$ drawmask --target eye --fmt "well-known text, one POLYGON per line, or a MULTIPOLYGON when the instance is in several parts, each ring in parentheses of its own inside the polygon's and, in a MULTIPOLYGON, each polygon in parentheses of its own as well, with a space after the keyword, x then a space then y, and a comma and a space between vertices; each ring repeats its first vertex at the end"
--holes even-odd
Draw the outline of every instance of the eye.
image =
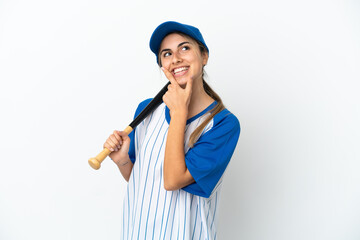
POLYGON ((186 51, 190 49, 190 47, 185 45, 185 47, 184 45, 181 49, 182 51, 186 51))
POLYGON ((163 57, 167 57, 171 55, 171 53, 169 52, 164 52, 163 55, 163 57))

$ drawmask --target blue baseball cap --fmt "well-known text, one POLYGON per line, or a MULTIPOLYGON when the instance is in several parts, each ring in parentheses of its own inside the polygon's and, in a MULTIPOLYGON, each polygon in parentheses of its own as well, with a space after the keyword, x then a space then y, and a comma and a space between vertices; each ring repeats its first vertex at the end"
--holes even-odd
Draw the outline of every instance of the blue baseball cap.
POLYGON ((150 39, 150 48, 151 50, 156 56, 157 63, 159 63, 158 58, 159 49, 162 41, 168 34, 175 32, 180 32, 185 34, 196 40, 204 45, 209 54, 209 50, 207 46, 199 29, 193 26, 184 24, 178 22, 172 21, 168 21, 159 25, 154 31, 150 39))

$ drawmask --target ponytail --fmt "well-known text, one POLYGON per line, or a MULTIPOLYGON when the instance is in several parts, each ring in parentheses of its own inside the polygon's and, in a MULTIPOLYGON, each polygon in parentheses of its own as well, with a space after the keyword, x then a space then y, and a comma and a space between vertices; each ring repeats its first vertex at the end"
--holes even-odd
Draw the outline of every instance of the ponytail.
POLYGON ((203 80, 203 86, 206 93, 211 97, 216 100, 217 104, 216 103, 215 107, 210 110, 210 114, 202 123, 202 124, 195 129, 190 136, 189 143, 189 147, 193 147, 202 132, 207 125, 213 118, 216 114, 222 111, 225 107, 221 99, 217 93, 208 85, 204 79, 203 80))

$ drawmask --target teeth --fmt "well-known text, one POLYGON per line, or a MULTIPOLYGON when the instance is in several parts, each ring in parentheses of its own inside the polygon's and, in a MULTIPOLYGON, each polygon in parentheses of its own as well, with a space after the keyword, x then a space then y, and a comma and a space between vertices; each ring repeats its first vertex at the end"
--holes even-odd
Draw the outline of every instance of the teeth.
POLYGON ((180 67, 182 68, 178 68, 174 69, 174 73, 176 74, 176 73, 189 69, 186 67, 180 67))

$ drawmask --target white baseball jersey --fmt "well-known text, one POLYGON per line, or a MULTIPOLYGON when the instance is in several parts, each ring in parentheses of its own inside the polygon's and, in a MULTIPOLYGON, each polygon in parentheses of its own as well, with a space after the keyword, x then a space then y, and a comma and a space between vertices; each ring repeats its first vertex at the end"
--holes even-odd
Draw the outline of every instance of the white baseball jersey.
MULTIPOLYGON (((124 240, 141 239, 216 239, 217 233, 217 222, 218 208, 222 178, 224 172, 236 146, 240 132, 240 124, 236 117, 226 109, 217 114, 206 127, 192 149, 187 146, 191 134, 204 120, 209 115, 208 111, 215 106, 216 101, 206 109, 197 115, 187 120, 184 148, 186 165, 196 182, 176 191, 166 191, 163 184, 163 165, 166 141, 170 120, 169 108, 163 103, 158 107, 130 134, 131 143, 129 155, 134 164, 128 184, 123 206, 122 229, 121 235, 124 240)), ((140 104, 135 114, 137 116, 152 99, 148 99, 140 104)))

